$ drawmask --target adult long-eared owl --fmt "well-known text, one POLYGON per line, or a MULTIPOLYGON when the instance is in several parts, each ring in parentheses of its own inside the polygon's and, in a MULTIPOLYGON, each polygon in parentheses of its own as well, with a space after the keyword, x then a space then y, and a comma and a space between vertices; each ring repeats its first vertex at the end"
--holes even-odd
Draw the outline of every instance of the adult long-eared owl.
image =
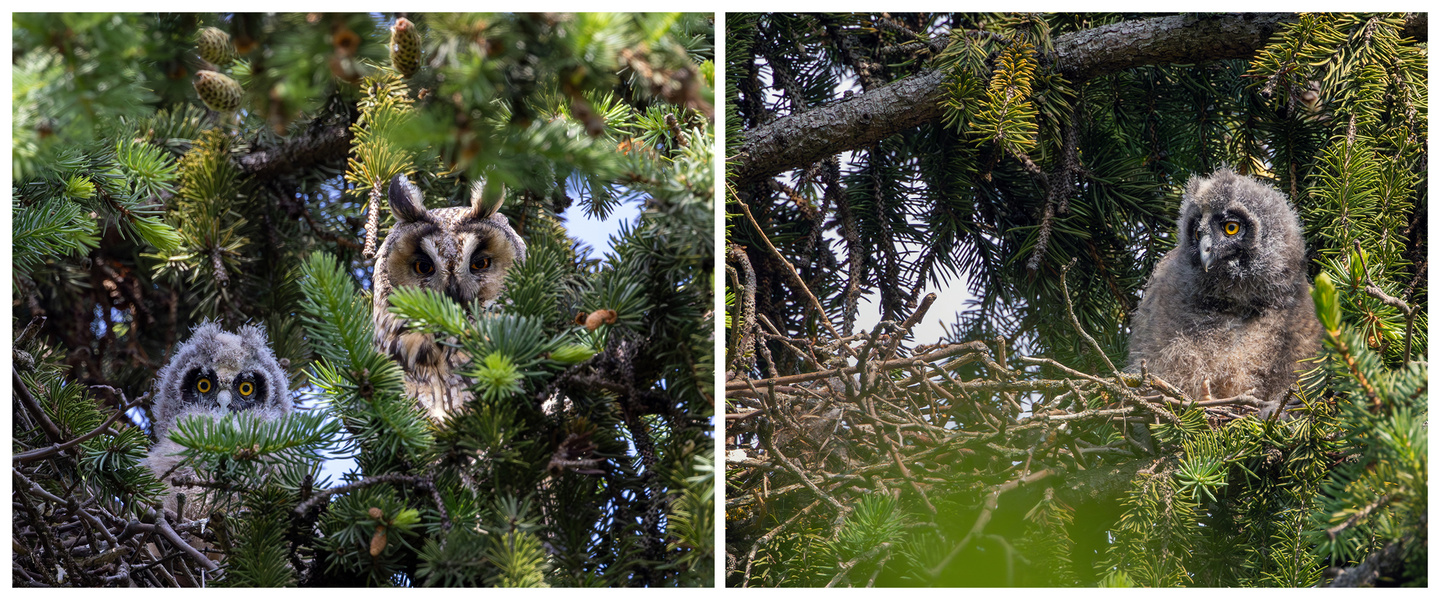
POLYGON ((1298 215, 1279 191, 1255 179, 1222 168, 1209 176, 1190 179, 1180 208, 1178 245, 1163 257, 1152 274, 1132 322, 1129 369, 1139 371, 1142 359, 1150 371, 1194 398, 1204 397, 1207 380, 1213 397, 1222 398, 1247 393, 1267 403, 1266 413, 1283 405, 1302 360, 1318 353, 1321 333, 1306 275, 1305 244, 1298 215))
MULTIPOLYGON (((245 326, 232 333, 225 331, 217 323, 207 321, 195 327, 190 338, 179 346, 169 362, 157 375, 153 410, 153 427, 157 440, 146 460, 148 466, 158 476, 169 476, 166 482, 175 477, 194 475, 188 466, 175 468, 181 459, 177 454, 185 449, 169 438, 169 431, 182 419, 195 415, 209 416, 218 419, 228 414, 249 411, 267 420, 293 412, 287 373, 269 347, 264 330, 257 326, 245 326)), ((174 492, 166 494, 165 505, 173 511, 176 507, 174 492)), ((182 487, 172 490, 192 494, 200 490, 182 487)))
POLYGON ((376 348, 397 359, 405 373, 406 390, 434 420, 440 420, 472 398, 465 380, 454 370, 467 359, 453 348, 437 343, 433 335, 407 331, 406 322, 390 312, 390 295, 397 287, 408 286, 436 290, 463 304, 478 300, 487 307, 500 295, 507 270, 526 257, 526 245, 499 211, 504 193, 487 194, 483 181, 473 183, 470 206, 426 210, 421 192, 402 174, 391 180, 387 196, 396 221, 377 253, 373 282, 373 313, 376 348))

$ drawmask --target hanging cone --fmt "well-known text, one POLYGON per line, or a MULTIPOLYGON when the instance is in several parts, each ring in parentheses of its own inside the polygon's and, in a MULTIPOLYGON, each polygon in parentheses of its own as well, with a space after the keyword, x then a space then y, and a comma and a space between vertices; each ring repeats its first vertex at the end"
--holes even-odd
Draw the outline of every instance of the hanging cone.
POLYGON ((233 112, 239 108, 243 90, 239 83, 227 76, 210 70, 200 70, 197 74, 194 84, 195 89, 206 106, 218 112, 233 112))
POLYGON ((411 77, 420 68, 421 46, 421 36, 416 26, 407 19, 401 17, 391 29, 390 54, 392 65, 405 79, 411 77))
POLYGON ((236 50, 229 35, 222 30, 214 27, 207 27, 200 30, 197 37, 197 47, 198 53, 202 59, 218 67, 227 65, 235 58, 236 50))

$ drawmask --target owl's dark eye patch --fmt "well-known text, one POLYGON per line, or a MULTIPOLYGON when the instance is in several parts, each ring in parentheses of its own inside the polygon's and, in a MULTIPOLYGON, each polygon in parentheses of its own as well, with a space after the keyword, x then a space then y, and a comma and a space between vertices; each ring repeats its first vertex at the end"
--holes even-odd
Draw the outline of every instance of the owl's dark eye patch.
POLYGON ((210 397, 218 391, 218 381, 212 369, 196 367, 187 372, 181 387, 181 398, 183 402, 190 403, 198 402, 203 398, 210 397))
POLYGON ((1188 233, 1190 238, 1191 243, 1197 243, 1201 234, 1200 229, 1200 224, 1198 219, 1191 219, 1188 223, 1182 233, 1188 233))
POLYGON ((239 400, 244 403, 240 405, 242 409, 249 406, 251 402, 264 401, 266 393, 266 384, 265 379, 259 372, 246 372, 238 375, 232 383, 232 389, 240 396, 239 400))
POLYGON ((416 257, 412 264, 414 272, 423 276, 429 276, 435 273, 435 266, 428 256, 421 254, 416 257))

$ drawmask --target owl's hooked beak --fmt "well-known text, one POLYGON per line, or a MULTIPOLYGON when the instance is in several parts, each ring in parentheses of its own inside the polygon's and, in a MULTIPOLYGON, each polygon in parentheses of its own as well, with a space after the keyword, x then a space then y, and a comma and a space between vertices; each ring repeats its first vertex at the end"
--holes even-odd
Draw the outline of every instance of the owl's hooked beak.
POLYGON ((1208 273, 1208 270, 1214 259, 1214 254, 1211 252, 1212 246, 1211 236, 1207 234, 1201 237, 1199 245, 1201 261, 1204 271, 1208 273))
POLYGON ((469 289, 457 278, 452 281, 445 291, 448 296, 462 304, 467 303, 474 298, 473 290, 469 289))
POLYGON ((231 394, 229 390, 220 390, 217 396, 217 401, 221 409, 228 411, 231 400, 231 394))

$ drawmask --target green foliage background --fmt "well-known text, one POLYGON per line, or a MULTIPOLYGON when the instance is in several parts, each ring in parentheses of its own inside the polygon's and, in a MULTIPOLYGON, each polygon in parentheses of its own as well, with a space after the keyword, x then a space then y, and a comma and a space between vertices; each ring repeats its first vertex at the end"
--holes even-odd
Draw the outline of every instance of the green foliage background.
MULTIPOLYGON (((895 81, 941 76, 939 117, 788 172, 730 183, 727 199, 727 457, 728 585, 1301 586, 1426 585, 1427 411, 1427 44, 1403 33, 1417 15, 1285 14, 1271 37, 1249 58, 1144 65, 1075 80, 1056 53, 1057 41, 1114 25, 1171 22, 1195 29, 1239 15, 887 14, 738 14, 727 17, 727 156, 738 156, 761 130, 774 137, 792 115, 846 106, 895 81), (1285 193, 1303 216, 1312 275, 1334 282, 1318 305, 1334 312, 1323 355, 1305 377, 1304 406, 1292 419, 1270 420, 1191 405, 1182 395, 1112 368, 1125 362, 1128 318, 1152 265, 1175 244, 1174 219, 1186 179, 1223 166, 1261 178, 1285 193), (894 340, 926 309, 930 319, 954 316, 944 340, 894 340), (931 305, 923 292, 965 281, 973 302, 931 305), (870 332, 855 327, 862 297, 879 305, 880 323, 870 332)), ((828 134, 865 124, 866 116, 830 123, 828 134)))
POLYGON ((15 585, 308 585, 691 586, 708 584, 713 572, 713 149, 714 23, 710 15, 670 13, 502 14, 405 14, 420 34, 421 68, 406 78, 391 64, 391 29, 400 14, 23 14, 14 15, 12 241, 17 394, 12 449, 19 459, 14 530, 15 585), (467 349, 477 401, 442 424, 429 421, 404 394, 399 366, 372 348, 367 242, 378 242, 392 220, 383 197, 372 209, 370 190, 406 172, 433 208, 466 203, 471 180, 505 191, 504 213, 530 246, 529 259, 512 270, 505 294, 490 312, 431 295, 399 294, 396 308, 467 349), (151 379, 194 323, 261 324, 308 409, 267 425, 241 419, 184 422, 174 435, 208 491, 201 519, 153 511, 164 487, 138 461, 147 454, 151 379), (617 232, 604 256, 568 236, 562 214, 573 205, 604 219, 623 202, 642 205, 640 217, 617 232), (243 89, 239 111, 219 114, 203 105, 192 83, 201 69, 225 74, 243 89), (196 39, 209 26, 228 34, 235 60, 197 56, 196 39), (322 455, 352 457, 359 466, 336 481, 316 480, 322 455), (616 310, 617 320, 593 330, 576 324, 576 313, 616 310), (44 448, 93 435, 50 455, 44 448), (96 430, 118 407, 130 412, 96 430), (184 545, 212 550, 211 563, 184 545), (82 502, 55 512, 63 496, 82 502))

